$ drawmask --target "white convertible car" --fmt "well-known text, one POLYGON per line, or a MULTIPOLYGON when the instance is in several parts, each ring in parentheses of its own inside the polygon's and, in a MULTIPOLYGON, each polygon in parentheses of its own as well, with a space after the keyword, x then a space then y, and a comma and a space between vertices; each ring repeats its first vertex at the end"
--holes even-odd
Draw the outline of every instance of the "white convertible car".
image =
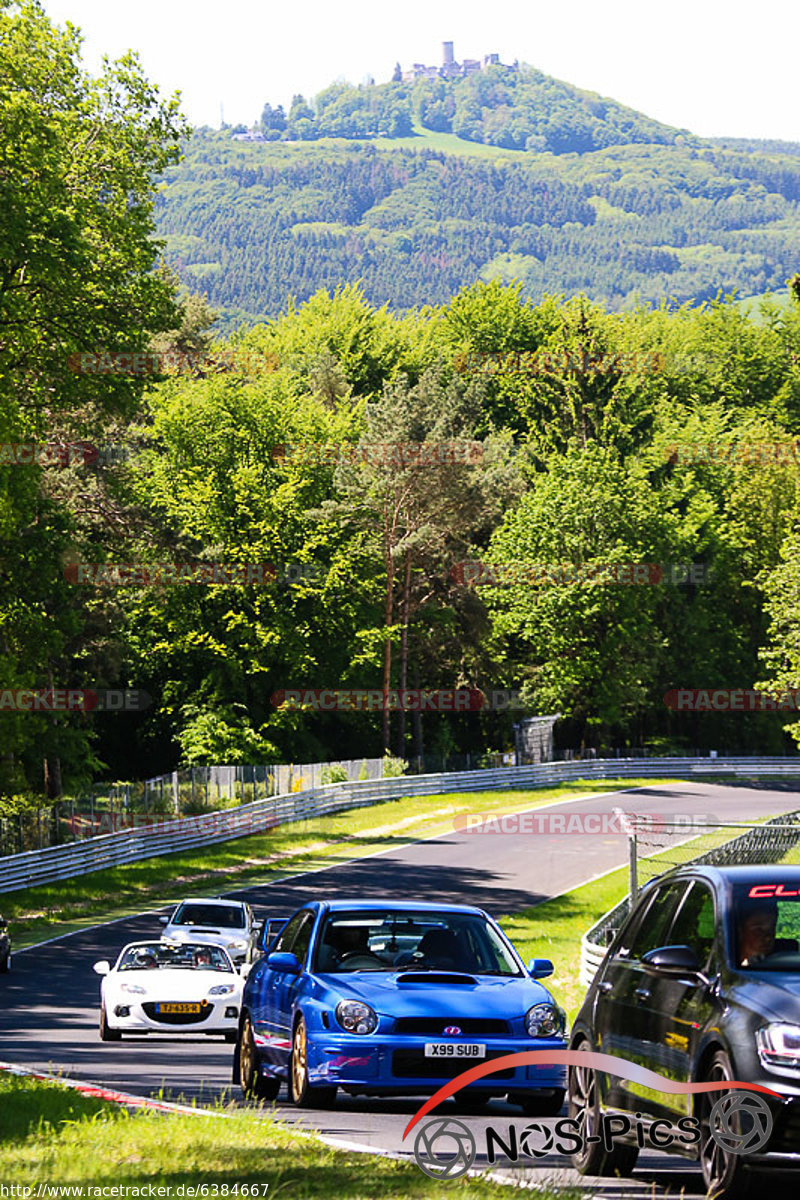
POLYGON ((105 960, 94 963, 94 971, 101 976, 100 1037, 104 1041, 119 1040, 123 1033, 202 1034, 224 1035, 226 1041, 235 1041, 244 979, 236 972, 229 954, 217 945, 196 941, 178 945, 151 941, 130 944, 124 947, 113 967, 105 960))

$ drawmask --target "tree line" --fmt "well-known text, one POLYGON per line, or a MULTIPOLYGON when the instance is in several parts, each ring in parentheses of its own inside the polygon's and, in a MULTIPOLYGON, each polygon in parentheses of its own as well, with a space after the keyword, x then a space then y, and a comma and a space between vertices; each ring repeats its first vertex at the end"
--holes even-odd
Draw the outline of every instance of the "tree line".
MULTIPOLYGON (((336 281, 251 327, 221 337, 207 298, 180 292, 153 239, 157 182, 187 134, 173 101, 160 99, 130 58, 94 81, 80 72, 75 36, 58 31, 34 3, 0 9, 0 45, 17 93, 0 98, 2 178, 9 216, 0 243, 0 796, 60 795, 96 778, 140 777, 195 763, 251 763, 507 748, 520 715, 558 713, 560 746, 775 753, 800 740, 791 705, 800 674, 797 439, 800 435, 800 278, 753 318, 731 300, 615 310, 584 295, 529 297, 519 283, 481 280, 408 310, 373 304, 358 285, 336 281), (438 712, 286 704, 285 694, 453 692, 519 695, 521 708, 438 712), (141 712, 52 704, 58 696, 96 694, 104 689, 148 694, 141 712), (773 698, 764 712, 738 697, 757 693, 773 698)), ((396 165, 367 155, 341 196, 342 209, 387 204, 396 165)), ((485 164, 481 187, 506 186, 508 218, 557 201, 553 193, 514 189, 512 176, 485 164)), ((478 184, 457 196, 461 221, 479 224, 478 184)), ((460 165, 432 158, 455 188, 460 165)))

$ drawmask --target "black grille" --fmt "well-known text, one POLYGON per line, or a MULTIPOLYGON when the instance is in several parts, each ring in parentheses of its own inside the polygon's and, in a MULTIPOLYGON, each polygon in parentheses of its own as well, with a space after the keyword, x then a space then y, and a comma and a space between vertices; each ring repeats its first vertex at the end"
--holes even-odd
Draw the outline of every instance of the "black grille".
MULTIPOLYGON (((452 1078, 461 1071, 469 1067, 504 1056, 505 1052, 487 1052, 484 1059, 470 1058, 426 1058, 422 1050, 395 1050, 392 1057, 392 1072, 394 1076, 405 1078, 452 1078)), ((511 1069, 497 1072, 490 1077, 490 1081, 512 1079, 515 1072, 511 1069)))
POLYGON ((153 1002, 142 1003, 143 1012, 152 1020, 167 1025, 176 1025, 195 1024, 206 1020, 213 1011, 213 1005, 204 1003, 199 1012, 158 1013, 157 1004, 153 1002))
POLYGON ((767 1147, 768 1151, 787 1153, 800 1153, 800 1103, 794 1101, 784 1106, 777 1117, 773 1135, 767 1147))
POLYGON ((508 1034, 508 1023, 500 1019, 485 1018, 435 1017, 409 1017, 397 1019, 395 1023, 395 1033, 435 1035, 441 1037, 447 1027, 458 1027, 464 1035, 482 1034, 487 1035, 501 1035, 508 1034))

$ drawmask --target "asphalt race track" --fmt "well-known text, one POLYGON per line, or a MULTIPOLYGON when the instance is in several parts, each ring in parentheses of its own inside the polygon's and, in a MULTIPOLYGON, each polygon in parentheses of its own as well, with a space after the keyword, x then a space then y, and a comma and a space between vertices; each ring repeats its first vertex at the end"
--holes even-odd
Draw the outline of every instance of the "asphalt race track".
MULTIPOLYGON (((233 1047, 215 1038, 176 1039, 156 1034, 104 1044, 98 1038, 99 979, 91 969, 96 959, 114 959, 125 942, 160 934, 156 912, 87 930, 14 955, 13 971, 0 977, 0 1058, 33 1069, 55 1072, 139 1094, 162 1092, 168 1098, 196 1098, 200 1104, 231 1090, 230 1076, 233 1047)), ((385 851, 381 854, 228 895, 248 899, 261 917, 287 915, 309 898, 356 897, 412 898, 476 904, 497 917, 548 899, 627 861, 627 840, 623 835, 509 834, 455 832, 385 851)), ((609 813, 616 807, 663 815, 702 813, 723 820, 747 822, 800 807, 798 786, 686 783, 603 794, 554 806, 549 813, 609 813)), ((280 1118, 353 1143, 407 1153, 412 1147, 401 1142, 404 1126, 422 1101, 341 1096, 334 1112, 297 1112, 280 1100, 273 1108, 280 1118)), ((701 1195, 700 1177, 692 1164, 670 1156, 643 1153, 632 1181, 595 1181, 604 1197, 653 1195, 653 1184, 701 1195)), ((468 1123, 482 1146, 481 1128, 491 1122, 501 1132, 506 1122, 527 1123, 520 1110, 495 1100, 480 1117, 460 1115, 451 1100, 440 1110, 468 1123)), ((548 1156, 545 1168, 533 1168, 525 1175, 567 1184, 579 1182, 566 1161, 548 1156)))

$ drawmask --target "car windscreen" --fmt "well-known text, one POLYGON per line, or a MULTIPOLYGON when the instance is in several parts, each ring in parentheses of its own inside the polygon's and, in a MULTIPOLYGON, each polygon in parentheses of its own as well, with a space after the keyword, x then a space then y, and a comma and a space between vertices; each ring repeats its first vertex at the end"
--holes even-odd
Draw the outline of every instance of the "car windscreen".
POLYGON ((735 967, 745 970, 800 973, 800 881, 783 879, 777 870, 774 881, 767 883, 737 885, 734 892, 731 953, 735 967))
POLYGON ((206 970, 232 972, 233 968, 226 954, 217 946, 193 943, 185 943, 178 946, 170 946, 157 943, 127 946, 118 966, 118 971, 167 969, 206 970))
POLYGON ((171 919, 171 924, 223 928, 243 928, 245 924, 244 910, 238 907, 207 904, 192 902, 180 905, 171 919))
POLYGON ((312 969, 322 973, 341 973, 353 971, 381 971, 386 972, 424 970, 458 972, 483 975, 521 976, 522 972, 511 950, 490 923, 480 915, 442 911, 398 912, 388 909, 379 911, 336 911, 329 913, 318 936, 312 969))

